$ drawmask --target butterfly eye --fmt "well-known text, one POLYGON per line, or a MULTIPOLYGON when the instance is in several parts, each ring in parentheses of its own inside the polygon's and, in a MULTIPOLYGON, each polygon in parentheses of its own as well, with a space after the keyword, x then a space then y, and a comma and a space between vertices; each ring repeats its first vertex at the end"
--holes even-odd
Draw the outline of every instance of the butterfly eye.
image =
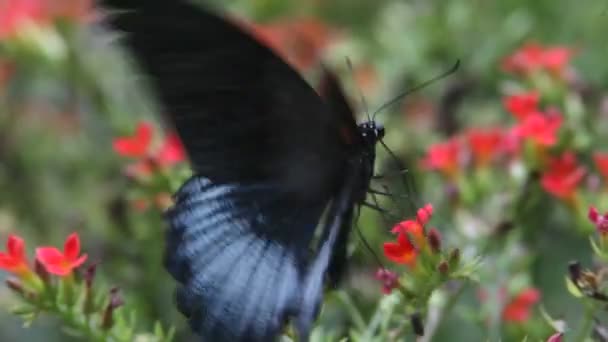
POLYGON ((376 132, 376 136, 380 139, 382 139, 383 138, 385 134, 385 130, 384 127, 379 125, 375 131, 376 132))

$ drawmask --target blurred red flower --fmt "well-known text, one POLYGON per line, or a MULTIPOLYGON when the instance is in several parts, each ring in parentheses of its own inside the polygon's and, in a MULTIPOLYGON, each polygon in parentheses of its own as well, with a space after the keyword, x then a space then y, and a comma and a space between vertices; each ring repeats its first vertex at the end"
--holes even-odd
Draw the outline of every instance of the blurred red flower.
POLYGON ((137 126, 134 136, 116 138, 113 142, 113 149, 120 155, 126 157, 139 158, 139 161, 127 167, 127 173, 132 176, 145 175, 151 174, 157 166, 165 167, 169 167, 185 160, 186 154, 183 146, 177 134, 173 133, 169 133, 164 139, 159 147, 155 149, 152 145, 153 135, 153 126, 147 122, 140 122, 137 126))
POLYGON ((325 23, 314 18, 301 18, 284 21, 279 21, 268 24, 247 25, 256 37, 271 48, 299 70, 304 71, 310 68, 319 62, 322 54, 333 38, 333 32, 325 23))
POLYGON ((123 137, 114 139, 113 144, 113 148, 119 155, 127 157, 146 157, 152 141, 152 124, 145 122, 140 122, 137 126, 135 134, 129 137, 123 137))
POLYGON ((12 234, 8 236, 6 244, 6 252, 0 252, 0 268, 8 272, 21 276, 29 272, 30 271, 25 253, 25 245, 24 240, 20 237, 12 234))
POLYGON ((173 133, 167 135, 156 155, 157 162, 162 166, 170 166, 176 164, 185 160, 186 158, 185 151, 180 139, 177 134, 173 133))
POLYGON ((45 268, 49 273, 60 276, 68 276, 77 268, 85 262, 87 258, 87 254, 80 255, 80 240, 77 233, 72 233, 65 241, 63 252, 54 247, 40 247, 36 249, 36 255, 37 259, 45 268))
POLYGON ((504 99, 504 105, 507 110, 512 114, 520 121, 524 120, 529 114, 533 113, 538 111, 539 93, 535 91, 530 92, 522 93, 509 96, 504 99))
POLYGON ((595 207, 590 207, 589 211, 588 212, 588 216, 591 222, 595 224, 597 232, 601 235, 605 236, 608 235, 608 213, 600 214, 598 211, 595 207))
POLYGON ((608 182, 608 153, 596 152, 593 154, 593 158, 596 166, 599 172, 604 179, 604 180, 608 182))
POLYGON ((523 290, 508 303, 503 310, 503 319, 508 322, 521 323, 526 322, 530 318, 531 314, 531 310, 534 305, 540 300, 540 293, 537 289, 533 288, 527 288, 523 290))
POLYGON ((430 146, 426 155, 422 162, 423 167, 429 170, 437 170, 449 177, 454 177, 458 172, 461 154, 461 146, 460 142, 457 138, 453 138, 443 143, 437 143, 430 146))
POLYGON ((14 36, 21 30, 28 25, 33 25, 40 26, 47 25, 53 20, 57 18, 66 18, 78 21, 83 21, 89 18, 93 11, 93 0, 6 0, 0 2, 0 39, 10 38, 14 36))
POLYGON ((546 342, 562 342, 563 340, 563 333, 559 332, 558 332, 549 337, 546 342))
POLYGON ((525 119, 516 126, 516 131, 519 136, 523 138, 527 138, 535 142, 538 146, 549 147, 554 146, 558 140, 558 132, 561 126, 563 120, 560 114, 556 112, 545 114, 538 112, 534 112, 525 117, 525 119))
POLYGON ((478 166, 484 166, 486 165, 501 152, 503 141, 503 134, 501 130, 497 128, 486 129, 472 128, 466 133, 468 139, 469 145, 475 161, 478 166))
POLYGON ((571 58, 574 53, 572 49, 566 47, 560 46, 544 47, 536 43, 528 43, 502 61, 502 69, 507 72, 523 75, 528 75, 533 72, 539 70, 546 70, 556 75, 561 75, 569 63, 571 58))
POLYGON ((573 197, 579 184, 583 179, 586 174, 586 169, 582 166, 578 165, 576 157, 572 152, 568 151, 558 157, 550 159, 546 170, 541 177, 541 185, 546 191, 560 199, 569 200, 573 197))
POLYGON ((30 24, 34 24, 38 25, 47 22, 48 18, 44 10, 44 6, 40 0, 8 0, 0 2, 0 39, 8 38, 13 36, 26 25, 30 24))
POLYGON ((433 210, 432 205, 428 204, 421 208, 417 212, 417 216, 415 220, 406 220, 399 223, 392 228, 391 232, 397 235, 397 242, 385 242, 383 246, 385 256, 390 260, 394 262, 410 266, 414 266, 420 249, 426 245, 427 241, 425 234, 424 226, 431 218, 433 210))

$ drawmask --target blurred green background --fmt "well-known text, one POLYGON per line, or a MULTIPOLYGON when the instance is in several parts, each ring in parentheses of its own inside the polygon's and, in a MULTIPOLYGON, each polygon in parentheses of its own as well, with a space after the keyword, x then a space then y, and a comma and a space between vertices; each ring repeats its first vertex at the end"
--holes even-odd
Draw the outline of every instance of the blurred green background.
MULTIPOLYGON (((131 70, 122 53, 108 47, 111 37, 102 29, 90 28, 69 36, 62 55, 48 41, 41 59, 38 50, 16 54, 9 48, 0 48, 0 59, 13 60, 15 71, 9 83, 0 87, 0 237, 14 231, 24 236, 30 252, 38 245, 60 245, 69 232, 78 231, 91 261, 100 261, 100 275, 105 283, 122 287, 129 306, 136 309, 144 325, 156 319, 181 327, 178 341, 189 340, 182 319, 173 308, 172 294, 174 283, 162 267, 163 225, 159 211, 136 212, 129 203, 131 183, 123 174, 124 161, 111 150, 112 138, 132 133, 136 122, 142 119, 160 121, 147 95, 130 86, 131 70)), ((527 41, 568 46, 578 51, 573 62, 590 111, 599 111, 608 81, 606 33, 608 29, 608 1, 524 0, 489 1, 485 0, 418 1, 388 0, 216 0, 210 5, 225 9, 229 14, 267 25, 313 16, 336 34, 322 53, 322 60, 339 73, 357 108, 362 109, 353 80, 363 76, 367 81, 359 85, 372 111, 395 95, 450 68, 458 58, 462 64, 457 73, 416 92, 378 117, 387 127, 387 142, 409 166, 417 163, 428 145, 472 124, 500 124, 507 117, 502 108, 502 90, 508 78, 499 69, 500 60, 527 41), (349 71, 345 58, 352 59, 355 71, 349 71)), ((581 309, 563 287, 567 262, 572 259, 591 260, 587 239, 568 230, 568 216, 557 206, 548 204, 537 209, 552 213, 549 221, 544 214, 540 224, 557 229, 536 239, 536 257, 525 262, 534 284, 542 290, 544 307, 553 314, 577 320, 581 309)), ((370 252, 358 245, 354 252, 351 274, 345 286, 365 315, 369 315, 380 294, 379 286, 370 276, 376 267, 370 252)), ((475 288, 470 288, 461 300, 463 309, 455 311, 435 337, 435 341, 481 341, 486 334, 482 326, 467 319, 479 306, 475 288)), ((18 320, 2 309, 0 313, 0 341, 67 341, 53 318, 45 317, 26 330, 18 320)), ((414 177, 418 189, 413 196, 418 203, 432 201, 439 209, 435 223, 450 244, 462 241, 449 232, 456 218, 441 207, 446 202, 438 178, 421 174, 414 177)), ((388 228, 374 212, 364 211, 359 225, 379 255, 381 243, 389 239, 388 228)), ((321 322, 330 329, 342 326, 348 314, 336 298, 330 295, 321 322)), ((480 277, 497 279, 511 256, 495 252, 480 277)), ((8 308, 14 302, 7 289, 0 288, 0 306, 8 308)), ((390 160, 380 151, 379 169, 390 169, 390 160)), ((311 67, 306 74, 314 81, 316 68, 311 67)))

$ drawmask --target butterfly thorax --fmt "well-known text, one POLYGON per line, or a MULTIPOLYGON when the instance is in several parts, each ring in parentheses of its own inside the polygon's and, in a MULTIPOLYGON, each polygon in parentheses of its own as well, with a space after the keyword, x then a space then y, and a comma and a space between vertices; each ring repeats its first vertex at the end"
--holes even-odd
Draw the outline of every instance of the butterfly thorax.
POLYGON ((361 171, 361 183, 358 188, 358 192, 356 197, 358 202, 364 201, 370 181, 374 173, 374 167, 376 154, 376 150, 375 150, 377 142, 384 137, 385 130, 383 126, 378 124, 375 121, 371 120, 362 123, 358 125, 359 132, 363 143, 361 154, 359 156, 357 161, 362 164, 361 171))

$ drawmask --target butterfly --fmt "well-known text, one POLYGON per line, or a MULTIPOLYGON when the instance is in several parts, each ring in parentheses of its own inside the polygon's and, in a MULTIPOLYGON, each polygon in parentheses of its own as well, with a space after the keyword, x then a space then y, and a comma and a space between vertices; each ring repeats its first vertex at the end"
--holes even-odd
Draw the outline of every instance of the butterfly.
POLYGON ((177 307, 188 319, 191 327, 206 341, 270 341, 278 337, 289 320, 302 342, 307 340, 320 307, 325 285, 337 283, 345 268, 347 243, 355 209, 364 201, 374 170, 376 144, 384 135, 384 128, 372 120, 358 124, 335 75, 325 69, 318 93, 288 64, 238 25, 184 1, 108 0, 103 4, 121 13, 108 17, 109 25, 124 33, 122 41, 133 54, 177 130, 190 158, 195 175, 176 192, 174 206, 167 211, 166 268, 180 285, 177 291, 177 307))

